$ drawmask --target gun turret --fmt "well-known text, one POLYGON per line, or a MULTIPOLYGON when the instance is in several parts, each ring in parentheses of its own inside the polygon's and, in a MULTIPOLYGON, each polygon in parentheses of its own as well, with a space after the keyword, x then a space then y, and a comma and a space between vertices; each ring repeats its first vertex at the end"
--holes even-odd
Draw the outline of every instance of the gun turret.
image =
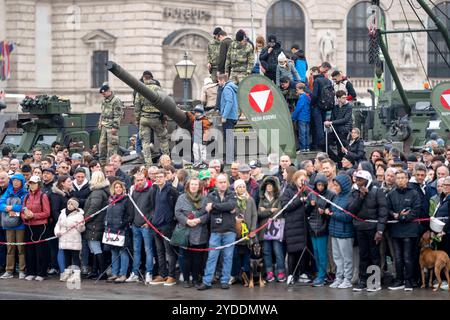
POLYGON ((112 61, 108 61, 106 64, 107 69, 126 84, 148 100, 159 110, 165 115, 166 115, 172 119, 181 127, 185 129, 190 129, 192 124, 186 113, 177 107, 176 104, 172 98, 163 92, 156 92, 150 89, 137 79, 125 70, 119 65, 112 61))

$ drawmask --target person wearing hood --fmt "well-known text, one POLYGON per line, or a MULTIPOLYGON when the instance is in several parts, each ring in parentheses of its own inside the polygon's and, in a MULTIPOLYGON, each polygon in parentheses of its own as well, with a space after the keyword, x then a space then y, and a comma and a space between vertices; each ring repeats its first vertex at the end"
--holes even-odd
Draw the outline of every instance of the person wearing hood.
POLYGON ((303 170, 299 170, 294 175, 292 181, 287 187, 280 197, 280 205, 282 208, 286 207, 283 213, 285 220, 284 233, 284 237, 286 241, 286 247, 288 255, 288 284, 299 279, 299 275, 303 275, 305 268, 304 258, 300 259, 302 251, 304 250, 307 244, 307 227, 305 213, 305 205, 306 193, 302 190, 308 179, 307 173, 303 170), (289 201, 295 196, 295 199, 288 205, 289 201), (300 267, 296 269, 296 267, 300 262, 300 267))
POLYGON ((226 161, 227 163, 231 163, 234 158, 234 144, 233 131, 238 119, 238 103, 237 92, 238 88, 232 81, 228 80, 227 74, 220 74, 218 77, 219 86, 223 88, 221 96, 220 105, 220 112, 222 119, 223 139, 225 147, 226 161), (230 135, 230 138, 227 137, 227 134, 230 135))
POLYGON ((356 182, 352 191, 349 202, 348 210, 362 220, 376 220, 377 223, 364 222, 354 219, 353 222, 359 247, 359 282, 353 289, 353 291, 360 291, 367 290, 371 292, 378 291, 381 287, 367 289, 367 280, 369 275, 366 272, 368 265, 375 265, 380 267, 381 263, 379 244, 382 240, 384 231, 386 227, 388 215, 386 198, 382 189, 374 186, 371 174, 367 171, 361 170, 356 173, 356 182))
POLYGON ((65 270, 60 279, 61 282, 69 281, 69 279, 76 281, 81 281, 81 271, 80 252, 82 248, 82 238, 81 233, 85 231, 84 215, 84 211, 79 208, 79 201, 75 198, 70 198, 67 202, 67 208, 62 209, 55 227, 54 232, 57 237, 59 237, 59 249, 64 251, 65 270), (75 266, 78 268, 72 269, 70 266, 75 266))
MULTIPOLYGON (((200 97, 201 102, 205 107, 205 111, 209 111, 215 108, 217 102, 218 90, 218 83, 213 81, 210 77, 208 77, 204 79, 204 81, 203 86, 201 92, 201 99, 200 97)), ((214 76, 217 77, 217 75, 214 76)))
MULTIPOLYGON (((25 188, 25 179, 23 175, 19 173, 17 173, 10 177, 8 188, 0 199, 0 211, 2 215, 2 227, 6 233, 6 242, 24 242, 25 236, 25 227, 20 216, 25 198, 28 193, 25 188)), ((19 259, 19 279, 24 279, 26 275, 25 274, 26 261, 25 260, 25 250, 24 246, 11 246, 7 245, 7 258, 6 271, 0 278, 1 279, 8 279, 13 278, 13 274, 16 262, 15 257, 17 248, 19 259)))
MULTIPOLYGON (((266 227, 261 230, 258 234, 259 241, 263 241, 263 252, 264 264, 267 275, 266 276, 266 282, 272 282, 275 280, 275 274, 277 282, 282 282, 286 281, 285 270, 285 255, 283 245, 283 237, 281 231, 276 226, 281 226, 284 222, 284 218, 278 218, 277 221, 269 223, 270 228, 266 227), (273 256, 275 256, 275 263, 274 265, 273 256)), ((258 210, 258 226, 264 225, 270 219, 278 213, 280 209, 280 204, 279 200, 280 194, 280 187, 278 178, 270 176, 267 176, 263 181, 260 188, 260 198, 258 210)))
POLYGON ((287 58, 285 54, 282 51, 277 58, 278 62, 276 69, 276 85, 280 87, 280 79, 284 77, 288 77, 290 80, 299 81, 300 77, 292 61, 287 58))
POLYGON ((238 30, 236 34, 235 41, 233 41, 227 53, 227 57, 226 61, 225 70, 230 70, 230 80, 234 82, 237 86, 246 76, 250 75, 254 64, 254 60, 253 47, 248 41, 244 30, 238 30))
MULTIPOLYGON (((334 288, 345 289, 353 287, 351 281, 353 274, 353 253, 354 229, 351 216, 334 206, 324 211, 330 216, 329 229, 330 237, 331 235, 333 259, 337 269, 335 281, 329 287, 334 288)), ((332 201, 343 209, 348 209, 350 195, 352 184, 351 178, 345 174, 338 174, 333 180, 336 195, 332 201)))
MULTIPOLYGON (((49 198, 46 194, 42 192, 40 185, 40 178, 36 176, 32 176, 28 182, 29 190, 29 194, 25 197, 23 209, 21 215, 23 221, 26 227, 25 236, 25 241, 28 242, 47 238, 48 234, 47 230, 48 220, 50 216, 50 203, 49 198)), ((48 242, 46 242, 25 246, 26 261, 27 277, 24 279, 29 281, 33 280, 42 281, 47 275, 48 260, 49 256, 48 247, 48 242)))
MULTIPOLYGON (((325 214, 325 210, 329 208, 329 204, 322 198, 310 193, 308 196, 308 202, 306 207, 306 211, 308 223, 308 229, 311 236, 315 259, 318 272, 316 279, 313 282, 313 286, 317 287, 324 286, 327 274, 328 254, 328 230, 329 216, 325 214)), ((315 178, 314 183, 314 191, 329 200, 331 200, 335 195, 332 191, 328 190, 328 182, 326 177, 323 173, 318 173, 315 178)))
POLYGON ((144 249, 146 257, 145 264, 146 273, 145 276, 145 283, 148 284, 153 280, 152 276, 153 272, 153 260, 154 252, 153 248, 154 234, 152 230, 145 219, 151 220, 151 215, 150 213, 152 206, 150 195, 152 183, 148 181, 143 172, 139 172, 134 175, 134 184, 130 190, 130 195, 138 207, 133 206, 133 210, 131 228, 133 237, 133 262, 132 271, 126 282, 139 282, 139 270, 141 262, 142 241, 144 244, 144 249), (141 209, 144 216, 143 218, 137 208, 141 209))
MULTIPOLYGON (((239 179, 234 182, 234 189, 237 201, 236 214, 236 219, 245 223, 250 233, 256 229, 257 221, 257 208, 255 202, 248 192, 245 180, 239 179)), ((230 284, 233 284, 237 279, 241 277, 241 271, 247 274, 248 278, 250 275, 250 247, 257 239, 253 238, 237 244, 234 249, 233 260, 231 274, 230 284)), ((237 235, 238 239, 242 237, 242 235, 237 235)))
MULTIPOLYGON (((100 274, 105 270, 102 248, 101 244, 104 230, 105 210, 92 217, 90 216, 96 213, 108 204, 108 199, 110 195, 109 190, 109 182, 101 171, 94 171, 89 184, 90 186, 91 192, 85 203, 84 210, 84 216, 86 220, 85 226, 86 230, 83 234, 83 239, 87 239, 89 248, 92 254, 94 254, 94 262, 92 271, 87 277, 91 279, 97 279, 100 274)), ((106 278, 106 274, 100 279, 105 280, 106 278)))
POLYGON ((263 61, 267 62, 268 66, 265 75, 269 78, 274 82, 276 81, 276 73, 278 62, 278 57, 283 51, 281 45, 281 43, 277 41, 276 35, 269 35, 267 45, 266 47, 262 49, 261 53, 259 58, 261 62, 263 61))
POLYGON ((388 227, 391 238, 392 236, 395 258, 394 258, 396 269, 396 278, 393 284, 387 289, 394 290, 399 290, 412 291, 413 287, 412 282, 414 274, 414 248, 417 243, 417 238, 419 234, 418 224, 414 220, 419 216, 421 208, 420 197, 417 192, 408 185, 408 174, 402 170, 396 171, 396 188, 391 191, 387 196, 387 200, 389 217, 399 222, 389 224, 388 227))

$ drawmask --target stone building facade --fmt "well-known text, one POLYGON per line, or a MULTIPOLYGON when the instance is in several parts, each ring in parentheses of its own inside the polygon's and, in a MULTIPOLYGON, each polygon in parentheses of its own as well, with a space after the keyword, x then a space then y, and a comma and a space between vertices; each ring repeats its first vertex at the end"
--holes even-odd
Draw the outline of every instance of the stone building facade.
MULTIPOLYGON (((111 74, 107 75, 101 65, 104 60, 114 60, 138 78, 144 70, 150 69, 166 90, 177 95, 182 84, 177 78, 175 63, 181 60, 185 51, 197 66, 191 84, 192 98, 198 98, 204 78, 208 75, 206 67, 206 50, 214 26, 222 26, 233 38, 237 29, 242 28, 252 35, 252 24, 256 35, 268 36, 268 32, 286 30, 286 34, 280 35, 288 43, 298 43, 303 46, 310 66, 319 64, 324 58, 329 59, 333 66, 345 72, 353 68, 349 74, 361 96, 367 95, 367 89, 373 87, 371 71, 358 74, 367 59, 367 46, 361 38, 365 38, 368 1, 352 0, 331 1, 327 0, 192 0, 188 1, 128 0, 0 0, 0 40, 13 41, 16 45, 12 58, 11 78, 0 83, 0 88, 12 93, 34 94, 49 93, 65 96, 71 99, 74 111, 94 112, 99 110, 101 97, 98 93, 98 85, 106 79, 119 96, 131 103, 131 90, 111 74)), ((429 67, 430 47, 426 33, 415 33, 412 40, 401 34, 389 35, 389 50, 407 89, 421 88, 426 78, 415 48, 411 57, 412 46, 416 46, 425 68, 429 67)), ((398 1, 382 0, 382 7, 386 9, 385 18, 388 29, 407 29, 407 22, 398 1)), ((410 7, 406 7, 405 12, 411 28, 422 28, 410 7)), ((429 21, 422 9, 417 11, 423 21, 429 21)), ((449 1, 436 1, 446 8, 450 6, 449 1)), ((443 78, 441 73, 431 81, 439 81, 443 78)))

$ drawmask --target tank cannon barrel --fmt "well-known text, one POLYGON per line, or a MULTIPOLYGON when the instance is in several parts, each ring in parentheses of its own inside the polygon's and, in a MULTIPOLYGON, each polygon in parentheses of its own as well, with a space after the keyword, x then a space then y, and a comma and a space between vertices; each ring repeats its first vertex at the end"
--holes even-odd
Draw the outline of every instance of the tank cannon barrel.
POLYGON ((126 84, 151 102, 160 112, 174 120, 179 126, 185 129, 191 128, 191 122, 185 113, 185 112, 178 108, 172 98, 166 94, 161 92, 156 92, 150 89, 143 83, 134 77, 119 65, 112 61, 108 61, 106 64, 107 69, 126 84))

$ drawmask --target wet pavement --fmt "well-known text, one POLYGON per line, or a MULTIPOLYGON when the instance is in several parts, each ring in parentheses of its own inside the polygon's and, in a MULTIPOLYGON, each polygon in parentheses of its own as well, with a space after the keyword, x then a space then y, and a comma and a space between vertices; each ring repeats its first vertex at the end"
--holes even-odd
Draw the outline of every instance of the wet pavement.
POLYGON ((0 299, 9 300, 132 300, 229 300, 354 300, 450 300, 450 292, 444 291, 434 292, 430 289, 416 289, 412 292, 382 290, 374 293, 362 292, 354 292, 350 289, 331 289, 327 287, 315 288, 305 284, 297 284, 292 288, 288 288, 285 283, 270 283, 264 288, 256 287, 252 289, 246 288, 239 284, 235 284, 228 290, 224 290, 217 287, 204 291, 199 291, 194 288, 183 288, 181 283, 171 287, 144 285, 143 283, 117 284, 100 281, 96 284, 91 280, 82 280, 80 289, 69 289, 65 283, 60 282, 54 277, 41 282, 20 280, 16 279, 0 280, 0 299))

